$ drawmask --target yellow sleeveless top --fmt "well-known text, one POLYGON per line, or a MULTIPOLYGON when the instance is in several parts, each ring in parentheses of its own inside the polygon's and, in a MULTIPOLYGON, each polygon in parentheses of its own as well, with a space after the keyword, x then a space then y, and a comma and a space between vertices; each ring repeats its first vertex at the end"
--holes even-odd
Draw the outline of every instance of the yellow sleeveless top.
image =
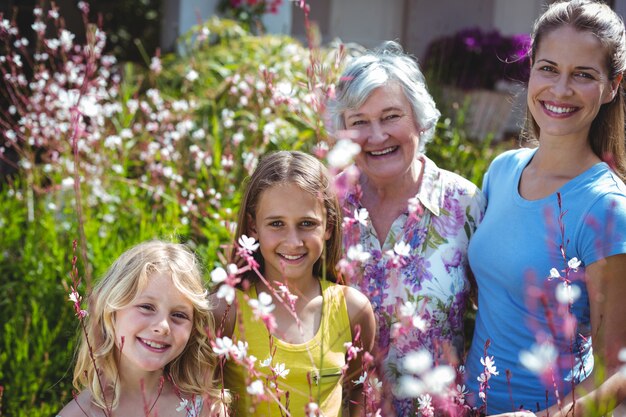
MULTIPOLYGON (((263 374, 259 379, 249 374, 247 369, 231 360, 226 361, 224 369, 224 386, 232 391, 233 399, 230 417, 255 416, 276 417, 290 415, 294 417, 305 416, 305 409, 308 403, 316 402, 325 417, 341 416, 342 392, 342 369, 346 364, 346 349, 344 343, 353 341, 347 308, 342 286, 326 281, 320 281, 323 299, 323 309, 319 328, 313 338, 305 343, 297 344, 287 343, 271 335, 261 320, 256 320, 251 309, 245 300, 243 291, 237 290, 238 313, 233 338, 235 342, 239 340, 248 342, 248 354, 256 357, 255 369, 263 374), (260 363, 270 357, 270 347, 274 351, 270 366, 274 368, 281 363, 290 371, 285 377, 277 377, 277 388, 272 387, 274 380, 269 366, 262 367, 260 363), (247 388, 256 378, 261 380, 268 399, 261 402, 257 396, 248 393, 247 388), (282 408, 277 404, 277 396, 282 408)), ((249 298, 257 298, 256 288, 252 285, 248 292, 249 298)))

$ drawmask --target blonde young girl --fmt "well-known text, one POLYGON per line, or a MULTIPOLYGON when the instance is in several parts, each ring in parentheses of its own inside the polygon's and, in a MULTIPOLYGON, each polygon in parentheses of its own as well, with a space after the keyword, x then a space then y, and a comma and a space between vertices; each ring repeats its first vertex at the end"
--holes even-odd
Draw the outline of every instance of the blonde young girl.
MULTIPOLYGON (((358 290, 330 282, 335 280, 334 268, 341 255, 340 209, 326 170, 320 161, 309 155, 295 151, 282 151, 265 156, 248 182, 240 210, 236 242, 244 235, 258 240, 259 246, 253 255, 263 278, 251 271, 243 275, 241 289, 236 290, 236 304, 230 307, 223 299, 217 310, 216 322, 224 324, 217 333, 232 338, 234 342, 248 342, 247 353, 257 358, 255 368, 262 376, 232 360, 227 361, 224 368, 224 383, 233 393, 234 405, 232 414, 238 416, 302 416, 316 410, 322 415, 330 417, 341 415, 342 402, 348 403, 351 415, 361 415, 363 400, 360 394, 361 385, 354 383, 362 372, 360 357, 355 360, 347 361, 348 345, 360 331, 360 342, 365 351, 371 350, 375 331, 375 321, 370 303, 358 290), (275 307, 272 313, 276 325, 267 327, 262 321, 255 319, 255 312, 248 302, 259 305, 258 299, 267 306, 269 298, 275 307), (291 308, 279 294, 278 288, 285 285, 297 299, 291 308), (342 401, 342 383, 350 392, 350 401, 342 401)), ((235 249, 231 261, 242 267, 242 262, 235 249)))
POLYGON ((64 407, 59 416, 65 417, 104 416, 114 417, 139 416, 182 417, 220 415, 222 410, 220 391, 212 386, 215 360, 207 334, 213 334, 213 323, 196 258, 184 245, 159 241, 149 241, 135 246, 121 255, 98 283, 90 296, 89 314, 86 318, 87 337, 83 334, 77 353, 77 361, 74 372, 74 385, 80 393, 64 407))

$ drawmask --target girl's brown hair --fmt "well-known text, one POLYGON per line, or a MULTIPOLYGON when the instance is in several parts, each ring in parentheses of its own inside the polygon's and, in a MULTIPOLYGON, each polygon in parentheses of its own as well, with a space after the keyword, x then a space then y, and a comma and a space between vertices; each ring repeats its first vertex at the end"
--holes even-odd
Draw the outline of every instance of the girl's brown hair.
MULTIPOLYGON (((320 259, 314 264, 313 271, 314 276, 323 277, 332 281, 336 281, 335 267, 341 257, 341 209, 327 170, 319 160, 312 156, 299 151, 278 151, 267 155, 262 158, 252 176, 248 178, 244 195, 239 212, 235 238, 235 245, 241 236, 249 233, 248 218, 254 219, 261 194, 266 190, 277 185, 290 183, 296 185, 306 192, 318 198, 323 205, 326 217, 326 228, 331 232, 330 237, 325 244, 325 249, 320 259)), ((263 259, 259 249, 252 255, 259 264, 261 273, 263 273, 263 259)), ((254 282, 257 278, 253 271, 249 271, 242 277, 250 282, 254 282)), ((231 253, 231 262, 240 264, 236 246, 231 253)))

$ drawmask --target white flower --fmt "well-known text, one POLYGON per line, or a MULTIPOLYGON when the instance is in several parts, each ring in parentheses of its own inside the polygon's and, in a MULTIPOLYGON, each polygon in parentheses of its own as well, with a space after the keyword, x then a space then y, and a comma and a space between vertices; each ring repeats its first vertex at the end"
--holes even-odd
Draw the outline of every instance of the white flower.
POLYGON ((558 356, 558 352, 552 343, 546 342, 538 345, 537 344, 533 344, 530 351, 524 350, 520 352, 519 357, 520 362, 528 369, 535 374, 541 374, 552 367, 558 356))
POLYGON ((230 306, 233 302, 235 297, 235 290, 232 286, 225 284, 224 284, 219 287, 216 297, 220 299, 224 299, 230 306))
POLYGON ((329 166, 339 169, 344 168, 352 163, 355 156, 358 155, 361 150, 360 146, 351 140, 347 139, 340 139, 337 143, 329 152, 327 158, 329 166))
POLYGON ((409 353, 404 357, 403 362, 403 369, 407 372, 414 374, 421 374, 428 370, 432 367, 433 361, 431 353, 424 349, 417 351, 413 351, 409 353))
POLYGON ((278 376, 284 378, 289 374, 290 370, 291 369, 285 369, 285 363, 278 363, 273 369, 274 373, 278 376))
POLYGON ((31 27, 34 31, 40 33, 44 33, 46 29, 46 25, 43 22, 39 21, 32 24, 31 27))
POLYGON ((499 375, 498 371, 496 369, 495 362, 492 355, 492 357, 491 357, 487 356, 485 357, 480 359, 481 364, 485 367, 486 371, 487 372, 491 375, 499 375))
POLYGON ((364 226, 367 226, 367 222, 369 215, 368 210, 365 208, 361 208, 359 209, 355 209, 354 213, 354 217, 358 222, 364 226))
POLYGON ((456 389, 458 398, 461 404, 464 404, 465 402, 465 398, 469 392, 464 384, 463 385, 457 384, 456 389))
POLYGON ((411 245, 399 240, 394 246, 394 251, 397 255, 407 257, 410 255, 411 245))
POLYGON ((150 69, 151 70, 157 74, 158 74, 161 72, 162 68, 162 66, 160 58, 155 56, 151 58, 150 69))
POLYGON ((70 177, 67 177, 63 179, 61 183, 62 187, 62 188, 66 189, 70 188, 74 186, 74 178, 70 177))
POLYGON ((220 338, 215 338, 215 346, 213 348, 214 353, 219 356, 223 356, 227 359, 229 359, 231 350, 233 347, 233 343, 231 339, 227 337, 220 338))
POLYGON ((247 392, 251 395, 256 395, 258 396, 263 395, 264 391, 263 381, 259 380, 254 380, 247 388, 247 392))
POLYGON ((306 410, 308 413, 307 417, 317 417, 319 408, 318 404, 314 402, 307 403, 306 410))
POLYGON ((382 389, 382 381, 381 381, 377 378, 373 378, 373 380, 370 380, 370 384, 374 389, 378 390, 382 389))
POLYGON ((254 313, 255 317, 261 317, 266 316, 274 310, 275 306, 272 302, 272 296, 265 292, 260 292, 258 295, 258 299, 250 299, 248 302, 254 313))
POLYGON ((552 268, 550 271, 550 275, 549 279, 557 279, 561 277, 560 273, 559 272, 556 268, 552 268))
POLYGON ((361 375, 360 375, 359 379, 351 381, 356 385, 363 384, 366 382, 368 374, 366 373, 368 372, 365 372, 361 375))
POLYGON ((120 136, 116 135, 110 135, 105 139, 104 146, 109 149, 115 149, 122 146, 122 140, 120 136))
POLYGON ((426 330, 429 326, 428 322, 421 316, 420 315, 416 315, 412 318, 411 322, 413 326, 414 327, 422 332, 426 330))
POLYGON ((192 69, 190 70, 189 70, 185 77, 188 81, 192 82, 198 79, 199 77, 199 76, 198 72, 192 69))
POLYGON ((398 397, 405 398, 410 397, 415 398, 422 394, 426 391, 426 387, 424 383, 419 379, 412 376, 406 375, 402 375, 398 380, 395 389, 395 393, 398 397))
POLYGON ((576 271, 581 264, 581 263, 582 262, 575 257, 568 261, 568 267, 571 269, 576 271))
POLYGON ((399 308, 399 313, 402 319, 403 318, 408 317, 412 317, 416 312, 417 311, 417 307, 416 303, 406 300, 399 308))
POLYGON ((352 246, 348 248, 347 253, 347 258, 352 261, 364 262, 368 260, 371 256, 371 254, 367 252, 363 251, 363 246, 360 244, 355 245, 357 246, 352 246))
POLYGON ((254 237, 249 237, 245 235, 243 235, 239 238, 238 242, 241 247, 245 250, 250 253, 254 252, 259 247, 259 243, 256 243, 256 241, 254 237))
POLYGON ((179 404, 179 405, 176 409, 177 413, 178 412, 185 410, 187 410, 186 409, 188 405, 188 400, 186 399, 182 399, 179 404))
POLYGON ((78 107, 80 113, 88 117, 94 117, 98 114, 99 108, 96 98, 92 96, 83 96, 80 100, 78 107))
POLYGON ((485 373, 483 372, 477 377, 477 381, 483 383, 489 380, 491 376, 489 373, 485 373))
POLYGON ((432 397, 428 394, 424 394, 426 395, 420 395, 418 398, 419 408, 420 410, 423 414, 432 415, 433 408, 431 403, 432 399, 432 397))
POLYGON ((72 47, 75 35, 69 31, 65 29, 62 29, 59 41, 64 50, 67 51, 72 47))
POLYGON ((79 302, 79 297, 78 293, 77 293, 73 291, 73 292, 69 294, 69 300, 75 303, 79 302))
POLYGON ((231 347, 231 353, 234 359, 243 360, 247 355, 248 343, 246 342, 238 341, 236 346, 231 347))
POLYGON ((618 358, 621 362, 625 363, 620 369, 621 374, 625 377, 626 377, 626 348, 622 348, 619 352, 618 354, 618 358))
POLYGON ((579 298, 581 294, 581 290, 579 286, 574 286, 564 282, 560 285, 558 285, 555 291, 557 301, 562 304, 570 304, 574 302, 579 298))
POLYGON ((210 274, 212 283, 220 283, 226 280, 227 276, 228 276, 225 270, 221 267, 216 267, 210 274))
POLYGON ((453 368, 447 365, 441 365, 436 367, 422 375, 422 379, 424 383, 428 388, 428 391, 434 393, 441 393, 454 381, 456 374, 453 368))
POLYGON ((420 202, 418 198, 414 197, 409 199, 408 200, 408 209, 409 213, 415 213, 417 212, 419 207, 420 207, 420 202))
POLYGON ((260 361, 260 366, 262 367, 266 367, 270 366, 272 361, 272 357, 270 356, 264 360, 261 363, 260 361))

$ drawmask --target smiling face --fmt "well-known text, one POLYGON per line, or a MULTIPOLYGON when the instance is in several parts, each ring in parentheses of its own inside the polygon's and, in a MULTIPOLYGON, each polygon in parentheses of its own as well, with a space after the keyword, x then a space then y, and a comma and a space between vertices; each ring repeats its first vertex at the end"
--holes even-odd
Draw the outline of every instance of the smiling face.
POLYGON ((264 261, 264 277, 271 281, 285 282, 283 278, 291 281, 304 280, 313 278, 313 266, 321 256, 325 242, 330 236, 331 231, 326 228, 324 207, 320 199, 302 189, 294 183, 287 183, 273 186, 262 192, 259 199, 254 219, 249 220, 250 234, 259 241, 261 254, 264 261))
POLYGON ((145 288, 136 295, 129 305, 115 312, 115 328, 116 342, 119 347, 124 337, 119 369, 129 370, 133 372, 150 372, 161 371, 184 351, 192 331, 194 308, 192 302, 177 289, 169 273, 154 272, 149 275, 148 283, 145 288))
POLYGON ((570 26, 562 26, 544 35, 537 49, 531 71, 528 87, 528 107, 540 130, 540 140, 552 137, 569 137, 586 142, 591 125, 598 113, 602 104, 607 103, 613 99, 615 86, 609 80, 606 65, 607 58, 605 49, 597 37, 589 32, 578 31, 570 26))
POLYGON ((374 90, 362 106, 355 110, 349 110, 344 113, 344 120, 346 128, 356 132, 355 142, 361 146, 361 151, 355 159, 356 164, 370 180, 381 185, 396 181, 408 174, 414 174, 419 165, 416 163, 419 152, 419 131, 413 115, 411 106, 399 84, 392 82, 374 90))

